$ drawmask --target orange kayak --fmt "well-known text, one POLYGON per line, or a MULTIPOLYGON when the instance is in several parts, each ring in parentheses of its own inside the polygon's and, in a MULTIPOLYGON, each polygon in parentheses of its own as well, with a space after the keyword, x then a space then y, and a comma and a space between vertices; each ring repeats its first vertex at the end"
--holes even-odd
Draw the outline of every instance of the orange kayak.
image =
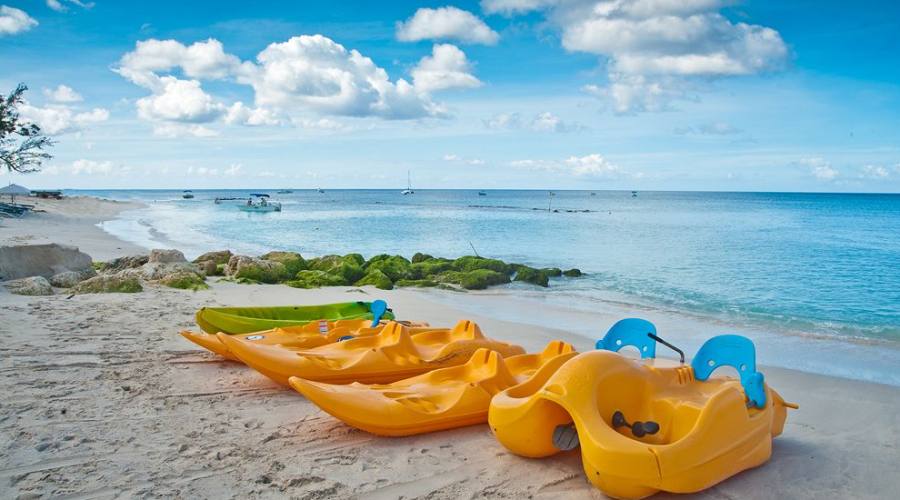
POLYGON ((279 383, 288 386, 288 379, 293 376, 310 380, 337 383, 361 382, 366 383, 388 383, 442 368, 464 364, 479 347, 495 350, 507 356, 525 353, 522 347, 486 338, 476 324, 470 321, 460 321, 453 329, 427 331, 413 335, 408 327, 396 322, 390 322, 376 334, 359 337, 310 349, 292 349, 277 345, 259 345, 254 342, 219 333, 218 337, 232 354, 249 366, 279 383))
POLYGON ((329 414, 352 426, 374 434, 390 436, 404 436, 454 428, 487 422, 490 399, 498 392, 536 377, 544 379, 566 361, 577 354, 571 345, 561 341, 552 341, 541 353, 515 355, 505 359, 500 353, 484 348, 478 349, 465 364, 440 369, 385 385, 355 383, 347 385, 336 385, 291 377, 289 381, 291 386, 329 414))

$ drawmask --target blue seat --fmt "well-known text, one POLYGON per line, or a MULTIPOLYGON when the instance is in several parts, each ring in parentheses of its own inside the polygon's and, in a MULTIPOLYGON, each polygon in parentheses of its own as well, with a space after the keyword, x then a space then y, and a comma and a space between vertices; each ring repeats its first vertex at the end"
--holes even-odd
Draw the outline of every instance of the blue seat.
POLYGON ((720 335, 710 339, 703 344, 691 362, 695 378, 700 381, 706 381, 715 370, 722 366, 731 366, 738 371, 741 383, 750 405, 760 408, 765 407, 766 397, 763 373, 756 372, 755 346, 751 340, 739 335, 720 335))
POLYGON ((373 319, 372 328, 377 327, 385 313, 387 312, 388 308, 387 303, 383 300, 378 299, 372 302, 370 306, 370 311, 373 315, 373 319))
POLYGON ((654 324, 646 320, 638 318, 626 318, 617 322, 612 326, 604 337, 596 342, 595 348, 617 352, 623 347, 630 346, 636 347, 640 352, 642 358, 655 358, 656 352, 656 341, 647 335, 650 334, 656 335, 657 330, 654 324))

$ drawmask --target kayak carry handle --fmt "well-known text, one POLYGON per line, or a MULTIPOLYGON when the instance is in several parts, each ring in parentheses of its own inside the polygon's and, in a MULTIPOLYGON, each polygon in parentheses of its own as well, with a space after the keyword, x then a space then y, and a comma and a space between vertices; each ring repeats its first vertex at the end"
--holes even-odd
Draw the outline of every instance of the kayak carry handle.
POLYGON ((379 299, 372 302, 369 308, 373 316, 373 322, 371 326, 373 328, 378 326, 382 318, 388 309, 387 304, 384 300, 379 299))
POLYGON ((756 359, 755 346, 751 340, 739 335, 719 335, 708 340, 703 344, 693 359, 691 364, 696 380, 705 381, 719 366, 730 366, 736 369, 739 374, 741 384, 749 401, 748 406, 754 406, 758 408, 764 408, 766 403, 766 394, 763 374, 756 370, 756 359))
POLYGON ((656 343, 654 338, 657 330, 654 324, 641 318, 627 318, 618 321, 612 326, 604 337, 596 342, 595 348, 617 352, 623 347, 630 346, 636 347, 640 352, 642 358, 656 358, 656 343))
POLYGON ((657 342, 661 343, 666 346, 678 353, 680 357, 680 363, 684 365, 685 359, 685 355, 683 351, 679 348, 668 342, 653 333, 649 333, 646 335, 657 342))

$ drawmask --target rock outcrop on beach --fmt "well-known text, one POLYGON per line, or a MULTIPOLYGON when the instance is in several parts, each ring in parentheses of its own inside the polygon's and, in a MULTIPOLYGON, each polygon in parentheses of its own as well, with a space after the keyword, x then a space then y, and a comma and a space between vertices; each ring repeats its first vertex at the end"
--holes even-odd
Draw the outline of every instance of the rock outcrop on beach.
POLYGON ((81 282, 70 289, 72 293, 82 294, 85 293, 133 293, 140 292, 144 289, 138 278, 122 273, 108 275, 102 274, 81 282))
POLYGON ((549 287, 552 278, 575 277, 582 275, 578 269, 563 271, 559 268, 538 268, 477 256, 463 256, 452 260, 417 252, 411 260, 401 255, 379 254, 366 260, 360 253, 342 255, 332 254, 309 258, 303 257, 300 253, 287 251, 273 251, 258 257, 234 254, 228 250, 208 252, 189 263, 178 250, 153 250, 149 255, 125 257, 97 265, 103 276, 129 278, 176 288, 196 290, 208 288, 204 280, 209 276, 223 276, 225 280, 248 284, 283 284, 297 288, 315 288, 331 286, 373 286, 380 289, 388 290, 398 287, 437 287, 461 290, 480 290, 514 281, 549 287))
POLYGON ((93 277, 97 275, 96 271, 92 268, 80 271, 67 271, 56 274, 50 277, 49 280, 50 284, 54 287, 61 288, 70 288, 76 285, 80 282, 93 277))
POLYGON ((21 278, 4 282, 4 285, 10 293, 20 295, 37 296, 54 294, 51 283, 45 278, 41 276, 32 276, 34 277, 21 278))
POLYGON ((57 274, 69 271, 86 271, 92 268, 91 257, 74 247, 52 243, 52 244, 6 246, 0 247, 0 280, 7 280, 37 276, 48 278, 57 274))

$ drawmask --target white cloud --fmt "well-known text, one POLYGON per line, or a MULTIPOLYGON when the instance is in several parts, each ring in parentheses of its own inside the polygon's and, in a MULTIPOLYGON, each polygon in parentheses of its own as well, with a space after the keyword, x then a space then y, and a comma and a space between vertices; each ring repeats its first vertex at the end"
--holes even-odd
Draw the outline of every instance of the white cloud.
POLYGON ((567 122, 558 116, 550 112, 539 113, 530 120, 526 120, 518 113, 501 113, 493 115, 490 119, 482 120, 486 128, 497 130, 514 130, 525 129, 540 132, 568 132, 584 130, 584 126, 578 123, 571 122, 567 122))
POLYGON ((454 88, 473 88, 483 85, 475 76, 470 73, 471 68, 464 52, 452 44, 434 44, 432 51, 432 55, 423 57, 415 68, 411 72, 415 88, 424 92, 429 92, 454 88))
POLYGON ((779 33, 771 28, 739 22, 732 22, 718 12, 728 0, 574 0, 570 1, 556 0, 486 0, 482 2, 485 11, 511 14, 543 9, 550 23, 561 29, 563 47, 570 51, 594 54, 602 57, 606 64, 609 83, 606 88, 590 85, 584 89, 595 95, 611 100, 616 112, 655 111, 667 109, 670 101, 685 98, 687 82, 693 77, 713 78, 753 74, 780 69, 787 59, 788 50, 779 33))
POLYGON ((242 164, 238 163, 230 164, 229 167, 224 170, 223 175, 230 177, 234 177, 240 174, 242 168, 242 164))
POLYGON ((255 88, 257 105, 284 109, 288 112, 312 111, 324 115, 363 116, 375 116, 388 119, 405 119, 442 116, 446 114, 442 107, 432 102, 428 95, 401 78, 391 83, 386 71, 355 50, 350 50, 322 35, 292 37, 287 42, 271 44, 257 56, 258 66, 247 80, 255 88))
POLYGON ((108 110, 101 108, 95 108, 89 111, 79 112, 70 106, 58 105, 52 105, 44 107, 33 106, 28 103, 23 103, 20 107, 21 116, 27 121, 37 124, 43 132, 49 135, 58 135, 80 131, 89 125, 106 121, 109 117, 108 110))
POLYGON ((413 16, 404 22, 398 22, 396 28, 397 40, 404 41, 437 40, 456 40, 462 42, 495 45, 499 39, 499 35, 489 27, 479 18, 470 12, 451 6, 434 9, 428 8, 419 8, 413 16))
POLYGON ((233 55, 225 53, 222 43, 217 40, 210 39, 187 46, 175 40, 163 40, 151 39, 136 42, 135 50, 127 53, 122 57, 115 71, 136 84, 157 92, 164 84, 157 74, 179 68, 188 77, 196 79, 223 79, 242 72, 242 64, 240 59, 233 55))
POLYGON ((144 119, 152 121, 166 121, 192 123, 205 123, 214 121, 225 113, 225 106, 215 101, 211 96, 203 91, 198 80, 183 80, 170 76, 165 76, 158 79, 161 85, 157 93, 137 100, 136 104, 139 116, 144 119))
POLYGON ((215 137, 219 135, 218 131, 199 124, 167 123, 154 124, 153 132, 155 136, 173 139, 188 136, 203 138, 215 137))
POLYGON ((694 126, 680 127, 675 129, 675 133, 682 135, 733 135, 741 133, 743 131, 726 122, 717 121, 694 126))
POLYGON ((464 163, 468 165, 474 166, 478 166, 486 164, 485 160, 478 158, 465 158, 455 154, 446 154, 442 157, 444 161, 458 163, 464 163))
POLYGON ((447 154, 443 156, 443 160, 446 161, 457 161, 461 159, 458 155, 454 154, 447 154))
POLYGON ((511 166, 533 170, 539 170, 570 175, 582 178, 599 179, 614 178, 623 176, 640 177, 640 174, 629 174, 617 165, 612 163, 599 154, 590 154, 582 157, 572 156, 562 161, 554 160, 518 160, 510 162, 511 166))
POLYGON ((838 170, 832 167, 831 163, 820 157, 802 158, 797 163, 806 168, 807 168, 812 176, 821 181, 833 181, 841 174, 838 170))
POLYGON ((51 9, 58 12, 67 12, 69 7, 65 4, 70 4, 84 9, 88 9, 93 8, 94 4, 93 2, 89 2, 85 3, 78 0, 46 0, 46 5, 51 9))
POLYGON ((108 175, 113 172, 114 168, 113 163, 110 161, 99 162, 85 159, 81 159, 73 162, 69 171, 74 175, 108 175))
MULTIPOLYGON (((412 119, 447 116, 446 108, 430 99, 430 91, 456 87, 472 87, 482 84, 469 72, 469 64, 463 52, 451 45, 436 45, 432 55, 422 59, 413 71, 416 85, 402 79, 391 81, 386 71, 355 50, 350 50, 322 35, 301 35, 280 43, 272 43, 257 55, 255 62, 244 61, 226 52, 219 41, 212 39, 187 45, 174 40, 148 40, 137 42, 134 50, 123 55, 115 71, 130 81, 149 90, 151 94, 136 101, 139 117, 158 123, 205 123, 220 122, 244 125, 278 125, 288 123, 309 128, 338 130, 347 128, 325 116, 375 117, 386 119, 412 119), (237 101, 227 106, 203 90, 203 80, 224 80, 253 87, 255 107, 237 101)), ((176 128, 157 127, 167 134, 176 128)))
POLYGON ((505 15, 520 14, 540 9, 553 4, 557 3, 557 0, 481 0, 482 9, 489 14, 503 14, 505 15))
POLYGON ((875 165, 866 165, 862 167, 860 177, 867 179, 880 180, 889 178, 890 176, 888 169, 883 166, 875 165))
POLYGON ((0 8, 0 36, 18 34, 29 30, 39 24, 36 20, 28 15, 25 11, 12 7, 2 5, 0 8))
POLYGON ((54 89, 44 89, 43 92, 46 98, 58 103, 71 103, 83 101, 83 97, 71 88, 71 87, 61 84, 54 89))

